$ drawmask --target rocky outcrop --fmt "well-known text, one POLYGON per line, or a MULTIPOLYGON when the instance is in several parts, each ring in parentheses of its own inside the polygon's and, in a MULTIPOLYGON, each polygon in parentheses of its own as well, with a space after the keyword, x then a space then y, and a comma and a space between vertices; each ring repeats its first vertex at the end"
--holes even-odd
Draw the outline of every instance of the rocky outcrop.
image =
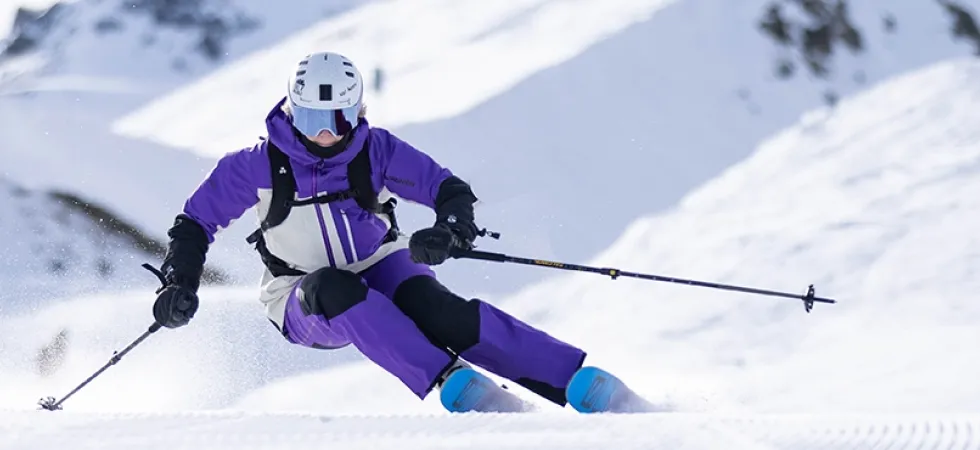
MULTIPOLYGON (((848 0, 773 0, 766 7, 757 24, 760 31, 786 52, 775 60, 774 68, 777 79, 788 79, 798 75, 802 69, 818 79, 825 80, 833 74, 833 57, 843 52, 858 54, 865 51, 865 34, 875 30, 861 29, 853 22, 849 13, 848 0)), ((951 18, 950 35, 954 40, 964 40, 974 45, 976 54, 980 56, 980 32, 971 12, 964 6, 952 0, 937 0, 937 6, 945 9, 951 18)), ((901 33, 896 17, 885 11, 882 17, 882 31, 886 33, 901 33)), ((824 92, 825 101, 832 106, 837 102, 837 94, 831 88, 824 92)), ((865 78, 863 73, 856 72, 850 76, 860 84, 865 78)))
POLYGON ((114 0, 117 6, 90 24, 69 23, 68 17, 80 8, 93 7, 88 0, 70 4, 56 3, 47 10, 39 11, 21 8, 17 11, 11 34, 0 48, 0 58, 7 58, 24 54, 34 50, 50 37, 58 27, 90 27, 98 33, 108 35, 125 27, 135 18, 148 18, 155 28, 183 30, 192 36, 196 42, 191 50, 199 53, 210 60, 217 61, 223 58, 228 41, 236 36, 254 29, 260 24, 257 19, 247 16, 230 2, 219 0, 114 0))
POLYGON ((122 10, 128 14, 146 15, 152 18, 154 23, 159 26, 192 31, 200 35, 196 49, 204 55, 213 60, 221 59, 224 54, 227 41, 237 35, 254 29, 259 23, 256 19, 248 17, 228 5, 210 0, 130 0, 123 2, 122 10))

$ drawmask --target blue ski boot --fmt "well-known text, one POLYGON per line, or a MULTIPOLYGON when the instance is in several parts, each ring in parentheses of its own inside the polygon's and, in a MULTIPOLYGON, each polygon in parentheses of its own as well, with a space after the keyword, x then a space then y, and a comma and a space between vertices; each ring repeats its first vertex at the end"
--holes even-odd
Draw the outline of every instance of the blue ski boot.
POLYGON ((597 367, 583 367, 574 374, 566 389, 566 395, 569 405, 579 412, 586 413, 598 413, 602 412, 621 413, 649 412, 658 410, 652 404, 634 392, 619 378, 597 367))
POLYGON ((467 365, 452 368, 446 378, 439 387, 441 404, 450 412, 525 412, 533 409, 528 404, 502 386, 497 385, 492 379, 478 372, 467 365))

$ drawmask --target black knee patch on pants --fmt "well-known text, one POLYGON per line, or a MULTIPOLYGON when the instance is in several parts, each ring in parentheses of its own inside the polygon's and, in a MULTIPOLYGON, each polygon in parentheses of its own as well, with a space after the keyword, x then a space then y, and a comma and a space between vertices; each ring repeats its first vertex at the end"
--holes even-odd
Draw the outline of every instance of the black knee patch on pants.
POLYGON ((406 314, 431 341, 438 346, 451 349, 457 355, 479 343, 480 325, 479 302, 469 301, 451 292, 437 280, 430 276, 423 275, 410 278, 399 285, 392 300, 401 311, 406 314))
POLYGON ((359 276, 349 271, 333 268, 322 268, 305 276, 300 285, 299 301, 305 315, 318 314, 330 319, 338 316, 366 299, 368 288, 359 276))

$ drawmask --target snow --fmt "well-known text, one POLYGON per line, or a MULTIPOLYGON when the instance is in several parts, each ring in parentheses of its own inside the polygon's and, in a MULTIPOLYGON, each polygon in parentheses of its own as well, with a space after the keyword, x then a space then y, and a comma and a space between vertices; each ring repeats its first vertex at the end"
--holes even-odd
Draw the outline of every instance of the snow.
POLYGON ((126 289, 157 284, 156 278, 138 266, 149 259, 150 252, 139 250, 133 238, 117 232, 107 231, 106 226, 48 193, 31 191, 0 176, 0 207, 5 213, 0 219, 0 235, 4 236, 3 256, 0 260, 0 271, 3 275, 3 300, 0 304, 0 316, 37 307, 58 298, 100 292, 107 283, 126 289))
MULTIPOLYGON (((203 290, 201 304, 193 325, 175 330, 163 329, 149 337, 93 382, 65 403, 65 410, 99 412, 142 411, 172 412, 222 407, 271 380, 354 360, 353 350, 325 353, 288 344, 265 318, 263 309, 252 289, 239 288, 203 290)), ((0 408, 31 409, 40 398, 51 396, 60 398, 107 362, 113 354, 135 340, 153 323, 152 306, 155 296, 153 289, 141 289, 112 294, 85 295, 69 298, 17 314, 3 315, 0 334, 0 408), (63 330, 67 335, 67 343, 57 366, 42 373, 38 367, 38 350, 63 330)))
MULTIPOLYGON (((464 3, 453 21, 493 33, 476 35, 425 27, 431 46, 418 45, 417 66, 398 58, 402 73, 384 95, 403 99, 440 69, 468 75, 448 57, 484 42, 522 38, 515 66, 468 80, 475 93, 432 102, 432 110, 388 106, 380 96, 371 103, 379 119, 474 182, 483 201, 478 214, 486 227, 505 233, 501 242, 482 242, 480 248, 634 271, 803 293, 807 285, 840 302, 804 312, 801 302, 683 285, 459 260, 438 268, 450 280, 482 279, 459 292, 535 283, 492 303, 589 351, 588 362, 611 370, 652 401, 677 408, 677 413, 587 417, 546 404, 538 414, 449 416, 432 396, 421 403, 391 376, 363 359, 355 350, 321 351, 288 345, 265 318, 251 279, 233 288, 203 288, 201 310, 190 326, 153 335, 55 412, 32 411, 40 397, 64 395, 145 330, 152 320, 150 288, 80 295, 67 291, 61 299, 0 315, 0 448, 275 448, 332 444, 348 448, 793 448, 977 448, 980 363, 976 362, 979 241, 975 237, 980 152, 980 64, 947 36, 948 21, 934 5, 872 1, 851 5, 859 22, 875 23, 886 4, 902 24, 900 35, 869 35, 870 54, 840 60, 841 73, 864 69, 868 82, 830 81, 845 96, 834 111, 819 107, 819 83, 804 79, 776 83, 768 76, 773 50, 748 26, 762 2, 684 0, 673 3, 575 2, 587 11, 609 11, 598 24, 563 27, 573 50, 537 60, 555 41, 528 33, 573 2, 464 3), (37 354, 61 336, 67 341, 55 361, 42 370, 37 354), (608 127, 594 133, 590 111, 606 109, 608 127), (620 90, 595 89, 618 67, 620 90), (493 24, 472 21, 471 10, 492 16, 493 24)), ((148 79, 107 67, 44 69, 38 83, 4 85, 18 91, 0 101, 1 140, 6 144, 3 176, 32 189, 65 186, 105 200, 149 229, 163 230, 185 195, 213 163, 209 140, 251 139, 270 100, 216 88, 216 80, 260 94, 275 74, 247 69, 300 52, 300 37, 339 37, 354 49, 371 38, 334 36, 337 24, 354 23, 375 8, 405 5, 391 0, 325 19, 282 41, 255 37, 225 66, 148 79), (68 76, 109 77, 118 75, 136 85, 138 94, 40 87, 68 76), (211 108, 184 109, 179 118, 162 113, 175 105, 210 104, 211 97, 237 106, 218 123, 211 108), (214 134, 202 133, 195 120, 215 125, 214 134), (113 124, 140 138, 114 135, 113 124), (185 103, 197 88, 209 96, 185 103)), ((383 18, 373 31, 428 42, 383 18)), ((230 242, 218 261, 234 266, 238 261, 230 242)))
POLYGON ((973 237, 972 224, 980 205, 975 194, 980 155, 979 115, 973 105, 979 97, 980 64, 973 60, 954 60, 891 80, 843 102, 836 112, 817 111, 798 124, 764 141, 751 157, 689 195, 669 212, 639 220, 609 249, 591 261, 600 266, 803 293, 808 283, 815 283, 817 294, 838 299, 838 305, 819 305, 808 315, 797 301, 622 278, 614 282, 589 274, 562 277, 530 288, 504 304, 521 317, 538 317, 541 325, 594 351, 595 358, 640 380, 651 394, 661 389, 642 374, 645 367, 690 385, 690 374, 701 374, 707 381, 693 383, 753 411, 973 411, 980 400, 980 389, 962 381, 980 376, 971 348, 980 338, 976 325, 980 312, 972 298, 978 287, 979 241, 973 237))
MULTIPOLYGON (((980 376, 980 367, 971 355, 980 335, 975 326, 980 310, 971 299, 977 287, 977 241, 969 230, 979 206, 975 194, 980 145, 975 108, 980 62, 957 59, 897 78, 843 102, 833 115, 818 110, 794 126, 764 141, 752 156, 688 196, 670 212, 640 219, 607 251, 590 261, 592 265, 800 293, 812 282, 818 295, 838 299, 837 305, 819 304, 807 315, 800 301, 625 278, 614 280, 596 274, 563 274, 548 268, 528 268, 554 278, 498 302, 505 309, 589 351, 588 363, 604 366, 628 379, 649 398, 687 410, 789 413, 975 411, 980 392, 970 380, 980 376)), ((341 387, 310 395, 278 395, 290 388, 286 378, 250 394, 243 405, 289 410, 318 410, 343 394, 341 387)), ((368 379, 368 370, 349 367, 341 379, 368 379)), ((332 383, 333 371, 320 374, 324 386, 332 383)))
MULTIPOLYGON (((54 188, 82 192, 161 239, 188 194, 196 187, 220 154, 253 144, 264 132, 262 120, 278 97, 287 68, 297 57, 327 40, 353 55, 371 78, 374 58, 383 56, 388 80, 384 96, 368 96, 372 115, 382 123, 422 121, 451 116, 501 93, 538 71, 566 62, 593 44, 643 20, 667 3, 660 1, 517 2, 389 1, 385 2, 347 1, 326 8, 311 0, 284 9, 266 1, 236 2, 236 10, 262 19, 262 28, 231 40, 223 64, 215 64, 187 52, 193 46, 195 34, 151 27, 139 16, 122 15, 122 30, 108 34, 95 33, 91 24, 108 14, 118 14, 119 1, 87 1, 76 2, 64 25, 51 35, 44 51, 0 64, 0 107, 0 122, 17 125, 0 130, 8 163, 0 173, 36 190, 54 188), (474 77, 474 62, 461 57, 464 53, 499 59, 492 77, 474 77), (433 83, 438 83, 440 94, 422 108, 402 108, 422 92, 434 92, 433 83), (444 17, 453 17, 452 26, 419 26, 444 17), (343 29, 356 26, 360 32, 346 36, 343 29), (320 14, 298 14, 294 11, 324 11, 320 14), (378 45, 392 53, 374 53, 378 45), (191 143, 195 152, 179 150, 191 143), (179 58, 183 70, 172 69, 179 58), (384 114, 409 114, 385 119, 384 114), (155 36, 148 48, 146 34, 155 36), (444 77, 462 81, 447 84, 444 77)), ((253 251, 241 241, 253 231, 254 216, 250 215, 223 232, 208 258, 240 283, 252 283, 260 270, 253 251)), ((431 221, 428 213, 407 207, 404 224, 411 230, 431 221)))
POLYGON ((154 336, 67 404, 51 420, 37 421, 32 413, 12 411, 72 386, 110 353, 138 335, 151 297, 145 293, 123 303, 119 298, 82 298, 4 324, 2 342, 14 342, 15 357, 4 356, 2 405, 14 449, 72 440, 125 447, 147 426, 183 430, 180 435, 158 435, 153 445, 269 448, 328 439, 355 447, 384 446, 396 439, 410 448, 444 448, 470 439, 475 448, 579 448, 606 439, 621 439, 617 448, 638 448, 668 442, 702 449, 725 442, 732 448, 864 448, 868 445, 973 445, 980 392, 972 382, 980 375, 973 353, 978 340, 975 267, 980 248, 968 229, 979 206, 975 196, 980 144, 975 103, 980 96, 980 61, 952 60, 890 80, 843 102, 833 114, 820 110, 760 144, 751 157, 691 194, 668 213, 642 218, 592 264, 790 291, 815 282, 818 293, 841 301, 806 314, 798 301, 622 278, 614 281, 592 274, 565 274, 501 302, 505 309, 590 351, 588 362, 615 371, 649 399, 678 408, 678 413, 586 418, 555 407, 523 416, 450 417, 430 398, 419 404, 394 378, 352 354, 326 352, 312 359, 281 341, 263 319, 250 289, 205 290, 201 313, 189 327, 154 336), (62 322, 83 337, 61 373, 28 382, 29 353, 62 322))
POLYGON ((794 416, 790 417, 673 415, 649 416, 502 415, 463 417, 409 416, 344 416, 305 414, 261 414, 237 411, 172 414, 153 413, 81 415, 68 412, 53 414, 45 412, 17 415, 0 413, 0 447, 12 450, 44 448, 139 448, 148 450, 197 449, 278 449, 327 446, 348 449, 402 448, 407 449, 523 449, 564 450, 606 448, 625 449, 784 449, 788 450, 894 448, 974 448, 980 443, 980 418, 969 416, 900 416, 890 417, 840 416, 794 416), (106 442, 118 443, 120 447, 106 447, 106 442))
POLYGON ((371 110, 372 122, 387 127, 452 117, 505 92, 533 74, 572 59, 593 44, 646 19, 672 0, 587 0, 572 2, 545 0, 513 0, 505 2, 488 2, 480 0, 392 0, 370 4, 329 18, 266 49, 229 64, 199 82, 184 87, 115 122, 113 130, 127 136, 144 138, 218 157, 232 149, 247 146, 254 137, 266 133, 262 119, 285 91, 285 80, 301 56, 325 48, 345 54, 357 64, 367 82, 373 84, 375 68, 381 68, 387 81, 382 92, 366 89, 365 100, 371 110))
MULTIPOLYGON (((822 104, 821 89, 829 85, 845 96, 892 76, 947 58, 970 54, 970 47, 950 40, 948 18, 939 6, 911 2, 867 1, 851 5, 854 21, 866 31, 866 55, 840 54, 834 67, 840 74, 821 84, 805 77, 779 82, 772 75, 773 58, 781 52, 753 26, 763 12, 764 1, 734 2, 727 0, 558 2, 539 0, 500 2, 434 0, 375 3, 331 18, 276 45, 221 68, 198 83, 189 84, 112 124, 120 133, 180 147, 199 154, 214 155, 247 145, 264 132, 262 118, 282 94, 283 79, 299 54, 326 46, 350 54, 370 79, 370 71, 381 60, 388 69, 388 86, 381 95, 368 91, 368 116, 374 125, 387 127, 469 181, 480 199, 477 214, 480 226, 502 233, 502 240, 477 242, 486 250, 577 263, 593 257, 611 244, 636 218, 668 209, 689 192, 750 155, 759 141, 795 122, 801 114, 822 104), (882 12, 891 11, 901 23, 901 34, 890 35, 879 31, 882 12), (569 15, 568 24, 558 34, 543 23, 569 15), (415 26, 433 16, 454 18, 439 26, 415 26), (866 84, 854 83, 849 75, 859 69, 865 73, 866 84), (458 56, 462 54, 486 55, 479 64, 458 56)), ((439 274, 453 287, 494 299, 540 280, 540 271, 466 262, 439 268, 439 274)), ((402 203, 398 222, 409 231, 431 224, 431 212, 402 203)))
POLYGON ((59 0, 5 0, 0 6, 0 36, 6 36, 11 29, 16 12, 18 8, 22 7, 35 10, 42 10, 49 7, 59 0))
MULTIPOLYGON (((197 41, 197 33, 152 25, 144 16, 122 11, 125 2, 82 0, 69 3, 63 18, 38 51, 0 63, 0 140, 4 143, 0 151, 4 159, 0 175, 34 191, 56 190, 82 193, 155 238, 162 240, 188 194, 198 185, 214 163, 214 158, 204 158, 181 150, 115 134, 110 128, 112 122, 155 98, 203 76, 222 66, 190 51, 197 41), (98 32, 93 24, 105 17, 115 17, 122 24, 119 30, 108 34, 98 32), (174 69, 177 60, 182 61, 181 70, 174 69)), ((261 18, 260 28, 229 40, 225 60, 240 58, 315 21, 360 3, 355 0, 331 3, 329 8, 314 0, 293 1, 296 7, 312 13, 297 15, 273 3, 262 0, 238 2, 224 14, 241 13, 261 18)), ((222 239, 209 254, 209 260, 239 283, 253 283, 260 266, 252 249, 243 243, 247 225, 225 231, 222 239)))

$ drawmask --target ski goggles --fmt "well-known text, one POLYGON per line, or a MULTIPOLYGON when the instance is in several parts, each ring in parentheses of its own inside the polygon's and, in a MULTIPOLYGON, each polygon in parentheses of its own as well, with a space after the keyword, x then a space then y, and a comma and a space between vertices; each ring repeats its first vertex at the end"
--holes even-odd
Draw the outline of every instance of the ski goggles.
POLYGON ((330 110, 306 108, 290 102, 292 125, 305 136, 317 136, 322 130, 327 130, 337 137, 347 134, 357 125, 360 108, 359 102, 347 108, 330 110))

